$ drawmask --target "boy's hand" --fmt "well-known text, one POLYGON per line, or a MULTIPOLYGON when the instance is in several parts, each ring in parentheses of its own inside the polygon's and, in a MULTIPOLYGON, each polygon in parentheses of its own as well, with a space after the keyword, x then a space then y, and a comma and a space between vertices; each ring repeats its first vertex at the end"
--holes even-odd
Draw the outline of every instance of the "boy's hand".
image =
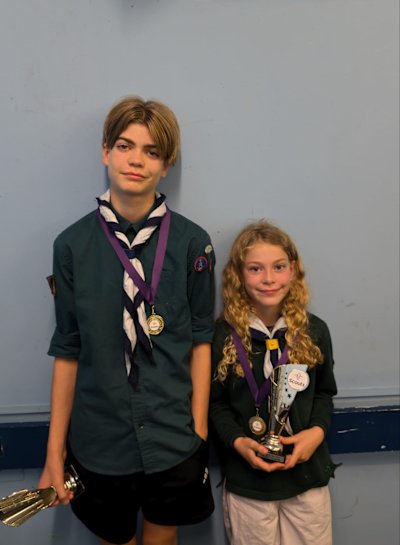
POLYGON ((293 452, 287 455, 284 466, 284 470, 293 468, 296 464, 308 461, 322 442, 324 438, 324 430, 319 426, 312 426, 314 427, 302 431, 290 437, 280 437, 280 442, 284 445, 294 445, 293 452))
POLYGON ((196 426, 195 424, 195 432, 203 441, 207 441, 208 435, 208 429, 207 425, 200 426, 196 426))
POLYGON ((48 488, 52 486, 55 488, 57 494, 57 498, 53 504, 53 506, 60 504, 67 505, 73 497, 73 493, 65 489, 64 484, 64 465, 65 457, 57 457, 51 458, 48 456, 42 473, 38 483, 38 488, 48 488))
POLYGON ((267 472, 271 472, 282 469, 285 469, 285 464, 278 462, 267 462, 258 456, 257 453, 265 455, 269 452, 265 447, 256 441, 248 437, 239 437, 234 440, 233 445, 235 449, 249 464, 254 469, 261 470, 267 472))

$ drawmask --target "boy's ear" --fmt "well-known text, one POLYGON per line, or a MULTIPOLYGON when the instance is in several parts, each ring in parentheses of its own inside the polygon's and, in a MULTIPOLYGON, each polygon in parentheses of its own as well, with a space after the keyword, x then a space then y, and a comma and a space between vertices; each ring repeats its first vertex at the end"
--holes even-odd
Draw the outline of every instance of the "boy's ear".
POLYGON ((110 150, 104 145, 103 144, 102 151, 102 160, 104 165, 107 166, 109 165, 109 154, 110 150))
MULTIPOLYGON (((169 169, 169 165, 170 166, 168 162, 164 162, 164 167, 161 174, 162 177, 166 177, 169 169)), ((104 159, 103 160, 104 162, 104 159)))

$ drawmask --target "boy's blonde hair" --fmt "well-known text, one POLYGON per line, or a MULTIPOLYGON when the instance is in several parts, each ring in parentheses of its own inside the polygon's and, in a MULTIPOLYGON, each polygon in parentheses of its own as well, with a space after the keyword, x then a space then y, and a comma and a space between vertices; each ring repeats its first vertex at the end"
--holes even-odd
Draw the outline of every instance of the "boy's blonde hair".
MULTIPOLYGON (((310 368, 323 361, 322 355, 320 350, 313 342, 308 332, 308 321, 307 306, 309 298, 308 289, 305 280, 305 272, 295 244, 285 232, 269 222, 263 220, 252 224, 242 230, 234 242, 230 252, 229 260, 223 272, 223 296, 224 308, 222 316, 236 331, 242 341, 250 361, 251 361, 252 344, 249 329, 249 314, 255 312, 250 299, 244 287, 243 276, 244 259, 249 249, 258 243, 266 243, 280 247, 287 255, 294 271, 294 276, 288 293, 283 301, 282 312, 287 324, 286 340, 289 346, 289 363, 306 363, 310 368)), ((232 337, 228 336, 223 349, 223 357, 217 368, 217 378, 223 381, 227 377, 230 365, 238 375, 243 376, 243 372, 238 360, 232 337)))
POLYGON ((106 149, 112 149, 120 135, 127 129, 130 124, 135 123, 141 124, 146 126, 166 165, 174 165, 178 157, 180 148, 180 132, 178 123, 175 115, 169 107, 162 103, 154 100, 144 101, 141 97, 135 96, 127 96, 116 103, 109 112, 104 122, 102 144, 106 149))

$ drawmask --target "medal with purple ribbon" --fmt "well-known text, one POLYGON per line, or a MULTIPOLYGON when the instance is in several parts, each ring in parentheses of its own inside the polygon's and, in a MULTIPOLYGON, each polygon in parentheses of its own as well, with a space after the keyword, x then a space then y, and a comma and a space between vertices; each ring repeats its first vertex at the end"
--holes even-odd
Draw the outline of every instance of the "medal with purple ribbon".
POLYGON ((154 304, 165 256, 169 232, 171 212, 167 207, 166 212, 161 221, 154 263, 150 285, 144 281, 128 258, 125 252, 119 243, 115 235, 112 234, 108 228, 107 223, 102 216, 99 210, 97 210, 97 216, 102 228, 125 270, 132 280, 140 292, 151 307, 152 310, 150 315, 147 319, 148 330, 150 335, 157 335, 161 333, 165 326, 164 319, 160 315, 155 313, 154 304))

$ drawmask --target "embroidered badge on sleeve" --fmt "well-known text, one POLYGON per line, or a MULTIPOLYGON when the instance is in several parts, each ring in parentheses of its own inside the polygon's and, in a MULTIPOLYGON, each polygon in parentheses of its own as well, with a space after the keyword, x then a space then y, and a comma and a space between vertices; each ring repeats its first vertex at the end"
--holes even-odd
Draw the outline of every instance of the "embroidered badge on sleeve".
POLYGON ((199 256, 194 262, 194 270, 197 272, 201 272, 208 268, 208 261, 206 257, 204 256, 199 256))

